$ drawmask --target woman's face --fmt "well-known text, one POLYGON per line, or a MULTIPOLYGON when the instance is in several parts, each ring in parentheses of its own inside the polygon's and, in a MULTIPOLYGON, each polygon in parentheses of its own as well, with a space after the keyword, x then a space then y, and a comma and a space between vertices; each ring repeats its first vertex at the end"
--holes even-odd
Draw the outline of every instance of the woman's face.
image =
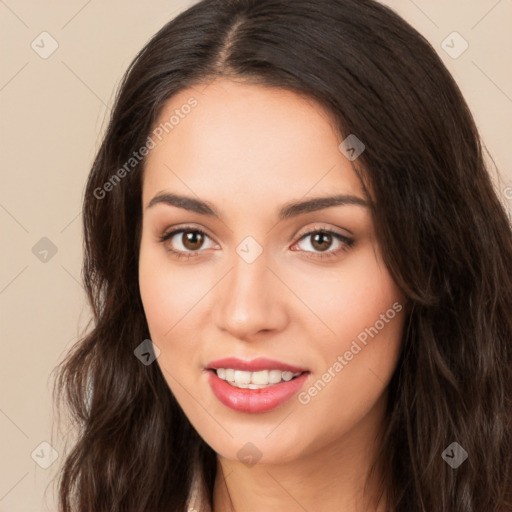
POLYGON ((372 220, 359 182, 332 129, 327 116, 320 106, 288 91, 221 80, 202 87, 184 90, 169 100, 151 136, 143 180, 143 221, 139 271, 140 291, 152 341, 159 349, 157 362, 174 396, 200 435, 218 453, 227 459, 268 463, 289 461, 373 436, 383 416, 387 386, 398 359, 404 320, 404 300, 382 260, 372 220), (271 359, 258 365, 244 365, 260 358, 271 359), (219 377, 212 367, 227 368, 219 377), (236 387, 249 381, 254 389, 236 387), (334 196, 345 196, 345 200, 329 202, 334 196), (159 238, 176 230, 163 243, 159 238), (237 359, 214 364, 225 357, 237 359), (236 379, 235 386, 224 379, 236 379))

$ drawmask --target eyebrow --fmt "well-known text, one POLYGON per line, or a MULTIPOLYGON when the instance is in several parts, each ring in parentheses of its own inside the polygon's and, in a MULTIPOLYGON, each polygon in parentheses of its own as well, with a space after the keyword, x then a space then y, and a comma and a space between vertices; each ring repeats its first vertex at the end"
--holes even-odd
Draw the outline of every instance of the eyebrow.
MULTIPOLYGON (((316 197, 303 201, 292 201, 283 205, 279 211, 278 216, 279 221, 285 220, 299 215, 324 209, 331 207, 345 205, 355 205, 363 207, 368 207, 369 205, 367 201, 357 196, 344 194, 346 195, 340 195, 321 197, 316 197)), ((200 214, 214 217, 221 219, 222 217, 219 212, 210 202, 197 199, 190 197, 166 192, 157 194, 148 204, 146 210, 161 203, 170 205, 200 214)))

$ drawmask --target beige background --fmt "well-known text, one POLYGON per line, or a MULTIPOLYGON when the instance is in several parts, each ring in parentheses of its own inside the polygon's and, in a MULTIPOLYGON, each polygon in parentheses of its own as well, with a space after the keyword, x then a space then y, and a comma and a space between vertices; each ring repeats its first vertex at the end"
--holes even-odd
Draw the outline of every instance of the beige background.
MULTIPOLYGON (((80 212, 84 185, 119 80, 135 54, 162 25, 193 2, 184 0, 122 1, 81 0, 45 2, 38 1, 0 0, 2 64, 0 74, 0 92, 2 159, 2 187, 0 193, 0 219, 3 249, 0 270, 1 343, 0 373, 1 377, 0 414, 0 512, 56 510, 50 488, 44 492, 62 460, 62 455, 45 470, 40 464, 51 463, 50 447, 39 443, 48 442, 61 454, 63 446, 59 436, 53 429, 50 373, 76 339, 89 314, 80 280, 82 250, 80 212), (59 44, 54 53, 43 59, 31 46, 32 42, 40 53, 52 49, 50 36, 39 36, 45 30, 59 44), (58 251, 46 255, 47 262, 40 261, 49 243, 48 238, 58 251)), ((512 2, 508 0, 434 0, 389 0, 384 2, 397 11, 431 42, 458 82, 473 112, 485 143, 501 173, 501 181, 495 185, 508 209, 512 205, 512 177, 511 158, 512 80, 510 56, 512 45, 512 2), (469 43, 469 48, 456 59, 448 55, 440 45, 455 30, 469 43)), ((454 51, 460 49, 460 42, 448 40, 454 51)))

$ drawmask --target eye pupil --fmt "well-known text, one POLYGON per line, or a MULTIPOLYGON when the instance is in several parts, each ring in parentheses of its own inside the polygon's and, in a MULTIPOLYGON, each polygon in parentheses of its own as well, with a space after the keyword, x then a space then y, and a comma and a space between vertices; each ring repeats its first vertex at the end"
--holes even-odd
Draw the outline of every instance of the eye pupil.
POLYGON ((325 250, 329 248, 332 242, 332 235, 325 233, 320 232, 315 234, 312 238, 312 245, 315 249, 320 250, 325 250))
POLYGON ((200 248, 204 242, 202 233, 195 231, 187 231, 183 233, 184 238, 185 236, 183 244, 187 249, 192 250, 196 250, 200 248))

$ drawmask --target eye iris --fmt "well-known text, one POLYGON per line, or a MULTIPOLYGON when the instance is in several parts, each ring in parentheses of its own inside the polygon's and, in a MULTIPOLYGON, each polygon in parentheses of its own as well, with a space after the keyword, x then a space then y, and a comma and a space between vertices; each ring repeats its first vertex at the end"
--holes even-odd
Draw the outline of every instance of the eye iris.
POLYGON ((204 241, 203 234, 195 231, 188 231, 183 233, 182 237, 184 237, 183 246, 190 250, 196 250, 200 248, 204 241), (191 244, 192 246, 188 245, 191 244))
POLYGON ((329 248, 332 242, 332 235, 331 235, 327 233, 323 233, 319 232, 321 233, 316 233, 312 238, 312 244, 314 248, 321 251, 321 250, 325 250, 329 248))

